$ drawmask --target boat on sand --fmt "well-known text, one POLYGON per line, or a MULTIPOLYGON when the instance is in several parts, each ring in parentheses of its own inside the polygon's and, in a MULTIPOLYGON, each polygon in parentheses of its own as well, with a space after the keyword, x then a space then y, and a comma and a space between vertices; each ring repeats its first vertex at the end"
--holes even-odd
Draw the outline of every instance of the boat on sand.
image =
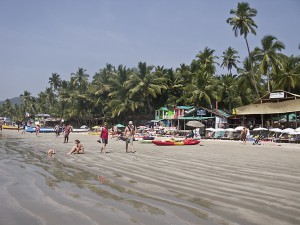
POLYGON ((91 130, 85 125, 81 126, 80 128, 76 128, 74 129, 73 127, 72 132, 77 133, 88 132, 91 130))
POLYGON ((176 146, 191 145, 195 145, 200 143, 200 140, 190 139, 186 139, 184 140, 179 141, 173 140, 153 140, 152 143, 156 145, 163 146, 176 146))
MULTIPOLYGON (((56 132, 54 130, 54 128, 49 128, 41 127, 39 132, 42 133, 52 133, 56 132)), ((34 127, 26 126, 25 131, 28 132, 32 133, 36 132, 36 128, 34 127)))
POLYGON ((20 126, 18 129, 18 126, 10 125, 2 125, 2 127, 3 129, 16 130, 20 129, 20 126))

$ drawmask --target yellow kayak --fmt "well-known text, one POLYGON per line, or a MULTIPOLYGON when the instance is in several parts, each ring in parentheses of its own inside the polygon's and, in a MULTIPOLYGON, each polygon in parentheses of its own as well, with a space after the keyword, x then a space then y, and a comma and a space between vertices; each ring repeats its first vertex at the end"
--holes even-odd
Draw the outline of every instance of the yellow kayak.
POLYGON ((19 126, 12 126, 6 125, 2 125, 2 128, 5 129, 16 130, 21 129, 17 127, 19 126))

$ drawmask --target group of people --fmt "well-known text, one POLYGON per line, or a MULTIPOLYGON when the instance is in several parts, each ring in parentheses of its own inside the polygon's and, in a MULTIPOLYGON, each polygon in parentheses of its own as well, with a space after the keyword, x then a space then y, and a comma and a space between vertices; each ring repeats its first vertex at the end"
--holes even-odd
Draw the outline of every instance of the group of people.
MULTIPOLYGON (((133 144, 135 132, 135 126, 134 126, 132 121, 129 121, 128 125, 126 126, 124 131, 125 141, 126 145, 125 146, 126 153, 135 153, 134 147, 133 144)), ((107 123, 104 123, 102 127, 100 129, 99 137, 97 141, 101 144, 100 151, 102 153, 107 153, 107 148, 109 136, 109 131, 107 125, 107 123)), ((74 145, 68 153, 69 154, 84 154, 84 147, 80 140, 76 139, 75 142, 75 147, 74 145)), ((64 143, 67 143, 69 139, 69 134, 71 131, 71 126, 67 125, 64 132, 65 134, 64 139, 64 143)), ((54 149, 49 149, 48 151, 48 155, 51 155, 56 153, 54 149)))
MULTIPOLYGON (((126 153, 134 153, 133 140, 134 140, 135 128, 132 121, 129 121, 128 125, 125 127, 124 134, 126 145, 125 144, 126 153), (130 146, 130 151, 129 149, 130 146)), ((107 125, 105 122, 102 128, 101 126, 98 142, 102 144, 101 148, 100 149, 101 153, 106 153, 107 151, 106 152, 108 141, 109 132, 107 126, 107 125)))

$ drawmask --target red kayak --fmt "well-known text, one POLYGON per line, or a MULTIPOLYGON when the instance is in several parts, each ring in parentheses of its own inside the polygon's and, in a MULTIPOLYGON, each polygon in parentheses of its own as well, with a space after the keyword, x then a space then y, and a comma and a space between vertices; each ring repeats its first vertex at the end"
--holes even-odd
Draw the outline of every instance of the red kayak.
POLYGON ((195 145, 200 143, 200 140, 184 140, 180 141, 170 140, 153 140, 152 143, 156 145, 163 146, 170 146, 174 145, 178 146, 187 145, 195 145))

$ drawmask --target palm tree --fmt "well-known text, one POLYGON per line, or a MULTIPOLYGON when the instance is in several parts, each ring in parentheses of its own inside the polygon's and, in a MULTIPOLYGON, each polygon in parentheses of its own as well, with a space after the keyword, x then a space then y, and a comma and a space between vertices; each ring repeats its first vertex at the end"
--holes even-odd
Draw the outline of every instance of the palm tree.
POLYGON ((34 114, 35 112, 35 98, 31 96, 31 93, 27 91, 24 91, 24 93, 20 95, 21 98, 24 105, 24 115, 26 111, 27 112, 31 114, 34 114))
POLYGON ((178 104, 183 105, 184 103, 183 95, 185 84, 192 82, 192 74, 188 65, 182 64, 180 64, 180 68, 177 68, 175 72, 171 69, 168 72, 165 76, 167 88, 167 90, 165 90, 168 94, 167 103, 171 105, 172 106, 174 106, 178 104))
POLYGON ((89 93, 91 97, 94 101, 94 109, 96 110, 97 108, 97 112, 95 111, 95 116, 100 117, 106 117, 106 113, 108 105, 108 103, 111 97, 108 96, 110 92, 110 88, 109 83, 110 77, 112 77, 116 72, 116 70, 114 66, 110 64, 106 64, 105 68, 99 70, 93 77, 93 79, 89 88, 89 93))
POLYGON ((272 71, 274 74, 277 68, 279 65, 281 69, 282 67, 281 63, 282 57, 282 55, 276 52, 280 51, 285 48, 285 46, 282 42, 278 41, 277 41, 276 37, 275 37, 271 35, 267 35, 261 40, 262 48, 256 47, 253 52, 252 54, 254 59, 258 61, 260 66, 259 67, 260 71, 262 74, 267 76, 268 82, 267 81, 268 87, 268 92, 272 91, 271 90, 270 83, 271 78, 270 75, 272 71))
POLYGON ((215 60, 219 57, 215 56, 214 55, 215 50, 205 47, 203 51, 201 51, 196 55, 197 59, 192 61, 191 68, 191 72, 194 72, 200 69, 200 66, 204 71, 206 73, 210 73, 208 74, 214 75, 216 71, 216 66, 214 65, 218 64, 215 60))
MULTIPOLYGON (((230 10, 230 14, 235 15, 234 17, 230 17, 225 21, 234 27, 232 28, 236 37, 239 35, 243 36, 245 40, 247 47, 250 63, 252 69, 252 63, 249 45, 247 37, 249 33, 256 35, 255 27, 256 28, 258 27, 252 18, 256 16, 257 14, 257 10, 252 8, 250 8, 249 4, 245 2, 241 2, 243 3, 238 3, 237 8, 238 9, 232 9, 230 10)), ((255 77, 251 68, 252 75, 254 77, 252 78, 254 83, 253 84, 255 88, 257 96, 258 97, 260 97, 259 94, 256 80, 253 78, 255 77)))
POLYGON ((222 75, 216 78, 219 80, 220 89, 220 96, 222 96, 221 100, 218 104, 222 109, 226 109, 230 111, 234 108, 238 106, 242 105, 242 101, 241 97, 238 93, 240 92, 240 88, 237 81, 236 76, 231 74, 225 74, 227 75, 222 75))
POLYGON ((228 47, 228 49, 223 52, 223 57, 222 55, 223 60, 221 66, 222 67, 224 68, 225 67, 227 68, 230 74, 231 76, 232 74, 232 69, 233 67, 237 69, 238 68, 237 63, 240 63, 239 59, 238 61, 239 56, 237 55, 238 53, 234 48, 228 47))
POLYGON ((246 42, 249 56, 250 54, 250 50, 248 42, 247 37, 249 33, 256 35, 256 32, 254 28, 257 28, 257 26, 252 18, 256 16, 257 14, 257 10, 252 8, 250 8, 249 4, 245 2, 241 2, 243 3, 238 3, 237 9, 231 9, 230 14, 235 15, 235 17, 230 17, 225 21, 231 25, 236 37, 239 35, 243 36, 246 42))
POLYGON ((81 91, 85 90, 88 83, 88 79, 89 75, 85 73, 86 71, 86 70, 82 68, 78 68, 78 71, 76 73, 72 73, 71 75, 72 85, 75 87, 79 87, 80 92, 81 91))
POLYGON ((151 98, 156 98, 159 93, 160 95, 162 90, 167 88, 165 84, 165 78, 155 76, 153 72, 152 73, 153 66, 147 66, 146 63, 139 62, 138 64, 138 68, 131 73, 129 80, 125 82, 126 87, 130 88, 129 89, 129 97, 130 99, 134 99, 135 101, 139 100, 145 100, 147 105, 148 111, 149 115, 150 114, 154 111, 153 110, 151 102, 151 98))
POLYGON ((125 84, 129 79, 129 75, 130 77, 131 70, 126 68, 121 65, 120 64, 116 72, 111 73, 108 79, 108 86, 109 92, 108 96, 110 100, 108 102, 108 106, 107 104, 106 111, 110 109, 112 113, 112 117, 116 117, 122 115, 126 116, 125 114, 129 112, 133 113, 139 106, 138 102, 134 101, 129 98, 129 90, 126 86, 125 84))
POLYGON ((182 97, 185 99, 185 103, 188 104, 198 106, 203 106, 210 107, 212 104, 213 100, 218 101, 221 99, 219 94, 220 87, 216 81, 216 80, 213 75, 205 71, 205 67, 203 65, 203 67, 194 73, 194 74, 192 82, 186 84, 184 88, 184 92, 182 97))
MULTIPOLYGON (((253 68, 248 57, 247 56, 243 62, 243 66, 244 67, 238 68, 237 73, 238 73, 237 80, 239 88, 240 91, 241 89, 240 95, 243 100, 243 104, 248 104, 255 100, 255 89, 253 80, 254 79, 260 84, 264 83, 263 82, 260 75, 258 66, 256 65, 255 64, 253 68), (245 94, 248 89, 252 91, 248 94, 245 94), (253 71, 255 75, 253 79, 252 72, 253 71)), ((259 88, 261 87, 256 87, 259 88)))
POLYGON ((52 73, 52 75, 49 79, 49 82, 47 82, 51 85, 50 86, 53 90, 57 90, 58 88, 59 87, 60 87, 62 81, 59 74, 55 73, 52 73))
POLYGON ((7 99, 3 102, 2 107, 3 112, 2 113, 7 117, 9 116, 12 120, 12 118, 14 114, 13 106, 10 100, 8 99, 7 99))
POLYGON ((291 88, 295 88, 296 86, 300 87, 300 57, 294 57, 293 55, 289 57, 286 57, 282 64, 283 66, 281 71, 275 77, 275 84, 274 84, 276 89, 281 89, 286 90, 291 93, 291 88))

